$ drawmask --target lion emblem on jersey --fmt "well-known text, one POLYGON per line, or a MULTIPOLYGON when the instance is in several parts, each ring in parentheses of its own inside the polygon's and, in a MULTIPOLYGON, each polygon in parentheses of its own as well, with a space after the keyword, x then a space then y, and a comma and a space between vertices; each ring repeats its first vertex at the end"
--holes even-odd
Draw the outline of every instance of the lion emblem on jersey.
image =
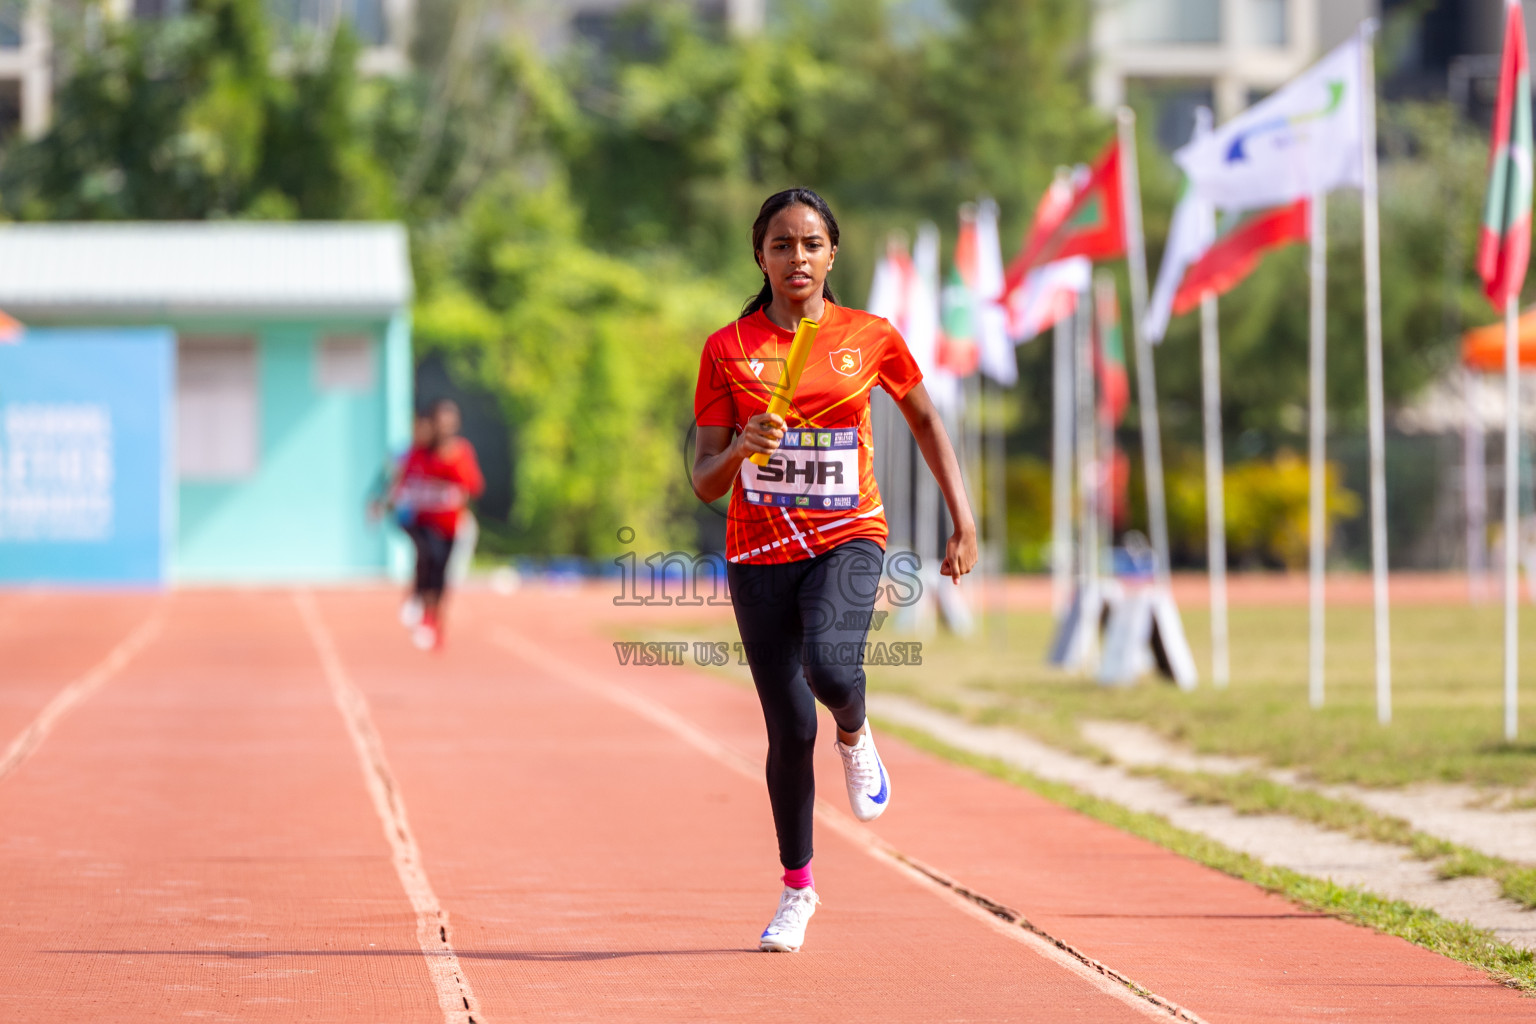
POLYGON ((861 372, 862 366, 861 351, 857 348, 849 348, 838 349, 830 353, 829 357, 833 370, 845 376, 855 376, 861 372))

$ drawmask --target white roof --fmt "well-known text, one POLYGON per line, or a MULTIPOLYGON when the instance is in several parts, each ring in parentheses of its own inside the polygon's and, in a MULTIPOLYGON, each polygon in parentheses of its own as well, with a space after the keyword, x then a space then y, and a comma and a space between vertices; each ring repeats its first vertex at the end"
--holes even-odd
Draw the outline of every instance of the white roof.
POLYGON ((0 226, 0 307, 20 319, 120 315, 137 317, 212 314, 324 314, 389 315, 411 303, 412 285, 406 230, 396 223, 248 222, 21 223, 0 226))

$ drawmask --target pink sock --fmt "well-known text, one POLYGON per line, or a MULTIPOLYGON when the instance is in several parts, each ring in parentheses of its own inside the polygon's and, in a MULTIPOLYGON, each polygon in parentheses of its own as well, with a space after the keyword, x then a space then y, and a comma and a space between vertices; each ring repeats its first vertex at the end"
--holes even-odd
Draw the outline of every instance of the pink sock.
POLYGON ((798 869, 786 869, 782 877, 783 882, 787 886, 798 889, 814 888, 814 882, 810 862, 798 869))

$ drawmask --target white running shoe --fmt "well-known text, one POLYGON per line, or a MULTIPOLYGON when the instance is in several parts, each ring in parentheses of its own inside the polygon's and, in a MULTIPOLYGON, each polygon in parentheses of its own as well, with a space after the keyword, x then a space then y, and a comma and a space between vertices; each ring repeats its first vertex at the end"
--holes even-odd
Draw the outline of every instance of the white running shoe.
POLYGON ((399 620, 402 626, 413 628, 421 623, 424 613, 424 605, 420 598, 414 595, 402 603, 399 612, 399 620))
POLYGON ((418 650, 429 651, 434 649, 438 646, 439 640, 438 630, 430 624, 423 623, 416 626, 412 632, 412 643, 418 650))
POLYGON ((807 925, 820 900, 813 888, 798 889, 787 886, 783 890, 777 911, 770 925, 763 931, 760 941, 760 950, 768 952, 798 952, 803 944, 807 925))
POLYGON ((889 777, 876 750, 870 729, 867 724, 856 745, 849 746, 838 740, 835 745, 843 761, 846 784, 852 812, 861 821, 870 821, 880 816, 887 808, 891 792, 889 777))

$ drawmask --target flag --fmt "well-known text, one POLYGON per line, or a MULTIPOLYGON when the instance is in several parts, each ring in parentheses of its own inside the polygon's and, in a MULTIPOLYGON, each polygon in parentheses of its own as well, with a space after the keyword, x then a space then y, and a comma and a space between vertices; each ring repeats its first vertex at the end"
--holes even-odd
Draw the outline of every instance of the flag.
POLYGON ((1115 429, 1125 416, 1130 404, 1129 382, 1120 323, 1118 294, 1111 278, 1102 274, 1095 291, 1094 372, 1097 380, 1098 414, 1100 424, 1108 436, 1108 450, 1099 464, 1100 488, 1112 525, 1123 523, 1128 519, 1128 463, 1115 440, 1115 429))
POLYGON ((1093 266, 1086 257, 1072 257, 1033 269, 1019 286, 1006 295, 1007 329, 1010 337, 1025 342, 1075 312, 1078 295, 1088 289, 1093 266))
POLYGON ((959 394, 958 378, 946 368, 940 358, 940 237, 937 225, 925 221, 919 228, 912 255, 915 282, 912 293, 914 325, 922 331, 924 348, 929 361, 926 367, 921 362, 927 389, 935 404, 943 411, 958 408, 959 394))
POLYGON ((1025 249, 1007 268, 1003 289, 1004 295, 1019 286, 1030 270, 1047 263, 1073 256, 1084 256, 1090 259, 1112 259, 1126 253, 1120 149, 1117 143, 1112 143, 1089 173, 1075 184, 1070 205, 1056 222, 1046 224, 1044 230, 1033 231, 1025 249))
POLYGON ((1063 222, 1072 208, 1076 189, 1086 182, 1089 174, 1088 168, 1081 165, 1075 169, 1063 167, 1058 168, 1052 183, 1042 196, 1036 208, 1030 231, 1026 237, 1021 253, 1037 251, 1063 222))
POLYGON ((959 235, 957 239, 954 261, 940 295, 940 327, 938 339, 938 364, 957 377, 963 378, 975 372, 980 363, 980 350, 977 341, 977 328, 973 295, 966 277, 974 278, 977 259, 974 208, 968 205, 961 208, 959 235))
MULTIPOLYGON (((976 328, 972 295, 958 264, 951 269, 940 299, 940 327, 937 362, 940 366, 957 377, 964 378, 975 372, 980 365, 980 348, 976 339, 976 328)), ((962 229, 962 244, 966 238, 962 229)))
POLYGON ((1094 358, 1095 374, 1098 380, 1099 414, 1102 423, 1111 426, 1118 425, 1123 419, 1130 405, 1129 381, 1120 322, 1118 296, 1112 284, 1108 287, 1098 288, 1096 295, 1096 321, 1094 358))
POLYGON ((1201 196, 1219 210, 1240 211, 1275 207, 1338 188, 1363 184, 1362 138, 1365 91, 1362 85, 1363 31, 1344 43, 1284 87, 1204 137, 1196 139, 1175 153, 1175 158, 1201 196))
POLYGON ((979 370, 998 382, 1010 386, 1018 379, 1012 343, 1007 331, 1007 312, 1000 303, 1003 271, 995 202, 985 198, 981 203, 962 206, 953 268, 941 296, 941 332, 939 344, 939 363, 961 378, 979 370))
POLYGON ((923 285, 905 242, 892 238, 887 245, 886 253, 877 264, 866 307, 867 311, 890 322, 902 336, 921 371, 927 376, 935 369, 935 330, 931 322, 934 306, 931 297, 923 294, 923 285))
POLYGON ((1181 314, 1197 306, 1205 294, 1221 295, 1238 284, 1255 269, 1265 251, 1309 238, 1309 202, 1303 198, 1286 206, 1251 217, 1213 243, 1199 260, 1188 269, 1172 303, 1172 313, 1181 314))
POLYGON ((1532 120, 1528 58, 1522 8, 1519 0, 1507 0, 1504 43, 1497 100, 1490 142, 1489 184, 1480 236, 1477 264, 1488 297, 1501 311, 1510 300, 1518 298, 1526 276, 1530 247, 1532 192, 1532 120))
MULTIPOLYGON (((1159 343, 1165 336, 1175 297, 1188 267, 1199 259, 1214 241, 1215 233, 1214 214, 1210 204, 1195 189, 1192 182, 1186 177, 1182 195, 1175 209, 1159 267, 1158 276, 1143 322, 1144 337, 1151 343, 1159 343)), ((1210 109, 1202 107, 1197 110, 1191 145, 1198 143, 1211 133, 1212 125, 1210 109)))
POLYGON ((999 298, 1002 293, 1004 270, 998 224, 998 206, 991 198, 983 198, 977 205, 974 224, 975 250, 974 277, 967 281, 971 288, 976 317, 975 324, 977 340, 980 348, 980 371, 1001 385, 1012 386, 1017 380, 1017 365, 1014 342, 1007 331, 1008 315, 999 298))
POLYGON ((906 243, 893 236, 888 241, 885 253, 876 266, 866 307, 867 311, 888 321, 901 333, 920 368, 928 364, 921 349, 921 340, 912 325, 912 293, 915 286, 916 273, 906 243))
POLYGON ((938 242, 937 228, 930 223, 920 227, 916 247, 909 253, 905 242, 893 238, 888 242, 885 254, 876 266, 866 307, 867 311, 886 319, 898 330, 922 373, 929 394, 938 405, 947 407, 956 391, 954 379, 940 367, 938 360, 938 303, 936 293, 938 242))

